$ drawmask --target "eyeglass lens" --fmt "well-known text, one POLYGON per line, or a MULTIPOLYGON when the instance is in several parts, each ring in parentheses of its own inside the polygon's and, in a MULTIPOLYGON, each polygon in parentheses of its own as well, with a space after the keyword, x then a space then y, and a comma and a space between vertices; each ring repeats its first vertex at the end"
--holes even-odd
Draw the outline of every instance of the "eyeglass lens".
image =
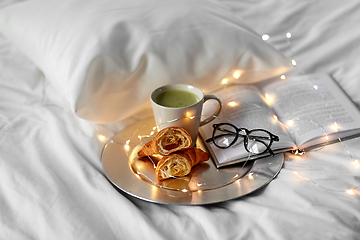
POLYGON ((226 148, 234 144, 236 140, 237 136, 237 129, 229 125, 225 124, 221 125, 219 125, 219 126, 215 128, 214 135, 214 141, 215 145, 222 148, 226 148))
POLYGON ((254 131, 250 131, 248 135, 248 140, 246 146, 248 151, 255 154, 260 154, 266 152, 271 142, 271 137, 267 132, 260 130, 252 130, 254 131))

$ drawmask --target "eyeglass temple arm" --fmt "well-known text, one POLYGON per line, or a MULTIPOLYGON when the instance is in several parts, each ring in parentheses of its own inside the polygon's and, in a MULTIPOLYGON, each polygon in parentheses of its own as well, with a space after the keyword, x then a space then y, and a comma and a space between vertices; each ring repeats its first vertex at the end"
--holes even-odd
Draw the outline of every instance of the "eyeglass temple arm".
MULTIPOLYGON (((252 135, 251 134, 252 138, 259 139, 269 140, 269 138, 268 137, 260 136, 256 136, 252 135)), ((275 141, 279 141, 279 137, 275 135, 270 135, 271 139, 271 140, 275 141)))

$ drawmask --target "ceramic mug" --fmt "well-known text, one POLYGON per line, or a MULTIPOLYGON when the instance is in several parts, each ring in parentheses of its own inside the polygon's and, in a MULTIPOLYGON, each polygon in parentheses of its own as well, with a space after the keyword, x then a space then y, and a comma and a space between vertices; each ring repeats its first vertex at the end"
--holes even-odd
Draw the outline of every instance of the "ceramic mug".
POLYGON ((192 139, 193 146, 195 145, 198 134, 199 128, 215 119, 219 115, 222 106, 219 98, 213 95, 204 95, 203 91, 196 87, 186 84, 170 84, 158 88, 152 92, 151 97, 151 101, 154 117, 159 131, 167 127, 172 126, 178 126, 184 128, 190 135, 192 139), (156 100, 159 95, 170 90, 180 90, 189 92, 196 95, 197 99, 197 102, 191 105, 182 107, 169 107, 158 104, 156 100), (218 102, 217 108, 212 115, 201 121, 201 117, 203 105, 207 100, 214 100, 218 102))

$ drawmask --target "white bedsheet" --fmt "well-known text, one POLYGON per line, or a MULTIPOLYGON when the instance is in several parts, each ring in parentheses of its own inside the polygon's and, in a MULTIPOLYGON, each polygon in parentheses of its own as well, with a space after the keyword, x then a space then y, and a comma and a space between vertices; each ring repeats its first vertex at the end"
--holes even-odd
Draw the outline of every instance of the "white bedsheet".
MULTIPOLYGON (((57 100, 56 91, 47 84, 39 70, 28 60, 4 36, 0 37, 0 239, 360 239, 360 187, 349 194, 346 190, 360 186, 359 167, 351 160, 360 159, 360 139, 355 139, 323 148, 286 161, 280 173, 268 186, 245 197, 208 206, 180 206, 155 204, 136 199, 118 191, 110 185, 103 173, 100 160, 100 154, 105 142, 97 139, 98 133, 110 138, 118 131, 144 116, 136 116, 116 125, 99 126, 78 118, 74 113, 58 107, 54 104, 57 100)), ((360 28, 360 2, 356 0, 340 1, 335 0, 303 1, 288 1, 272 0, 264 1, 220 1, 233 10, 261 35, 266 34, 270 35, 269 43, 297 62, 297 69, 306 73, 327 72, 333 76, 356 104, 360 108, 360 28), (288 31, 292 34, 290 41, 284 36, 288 31)), ((0 7, 14 3, 6 0, 0 7)))

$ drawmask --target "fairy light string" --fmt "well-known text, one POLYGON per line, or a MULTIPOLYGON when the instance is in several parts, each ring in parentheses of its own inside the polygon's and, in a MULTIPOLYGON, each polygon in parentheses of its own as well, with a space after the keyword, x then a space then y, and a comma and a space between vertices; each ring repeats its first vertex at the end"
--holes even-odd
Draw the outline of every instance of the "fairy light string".
MULTIPOLYGON (((150 133, 143 135, 135 135, 138 133, 135 133, 124 142, 119 143, 104 135, 100 134, 98 136, 99 141, 114 144, 121 144, 126 151, 130 151, 132 147, 139 143, 144 144, 146 139, 152 138, 159 127, 155 125, 150 133)), ((326 144, 312 151, 317 151, 323 149, 328 142, 328 133, 325 128, 325 127, 313 120, 308 120, 296 118, 287 120, 286 122, 281 122, 278 117, 279 116, 274 115, 273 120, 290 131, 287 132, 292 133, 291 129, 294 125, 303 123, 307 121, 308 123, 313 124, 324 132, 324 136, 326 139, 326 144)), ((288 166, 291 172, 297 177, 309 182, 318 187, 329 191, 346 193, 350 195, 358 195, 359 191, 360 185, 340 190, 335 189, 321 184, 310 177, 306 177, 299 173, 299 170, 293 170, 289 164, 288 166)), ((325 108, 329 108, 328 102, 325 95, 320 91, 320 87, 317 85, 312 83, 308 78, 306 73, 303 70, 299 73, 302 74, 309 85, 323 100, 325 108)), ((242 76, 242 70, 235 70, 231 75, 221 79, 220 84, 225 88, 234 81, 234 82, 242 76)), ((290 56, 291 62, 294 67, 298 65, 294 57, 294 54, 291 47, 291 40, 292 34, 288 31, 285 35, 287 44, 287 48, 290 56)), ((140 178, 144 178, 156 187, 166 188, 174 190, 186 192, 190 190, 186 189, 174 189, 159 184, 141 172, 137 172, 136 175, 140 178)), ((351 161, 354 168, 360 168, 360 160, 354 159, 350 151, 340 137, 337 136, 339 142, 343 147, 350 158, 355 160, 351 161)), ((287 157, 286 161, 290 162, 295 159, 301 159, 301 157, 305 152, 299 149, 295 149, 291 154, 286 154, 287 157)), ((241 177, 246 177, 249 179, 255 179, 251 171, 246 176, 240 176, 236 175, 228 182, 241 181, 241 177)), ((330 110, 329 112, 329 117, 332 121, 333 128, 337 129, 341 126, 332 115, 330 110)), ((269 104, 272 101, 274 97, 266 93, 264 97, 269 104)), ((230 101, 227 103, 223 103, 231 106, 237 106, 239 103, 235 101, 230 101)), ((263 34, 261 38, 267 42, 270 38, 269 34, 263 34)), ((287 76, 284 74, 278 77, 286 82, 287 76)), ((198 182, 197 185, 202 186, 206 184, 198 182)), ((155 167, 156 166, 152 159, 150 159, 155 167)), ((338 134, 336 130, 334 134, 338 134)), ((246 164, 246 161, 243 166, 246 164)))
MULTIPOLYGON (((324 132, 325 142, 322 146, 310 151, 318 151, 322 149, 329 144, 329 140, 329 134, 326 130, 324 126, 311 119, 309 120, 297 118, 289 119, 284 123, 279 120, 275 114, 272 118, 282 126, 289 130, 288 132, 292 134, 291 128, 298 124, 303 124, 306 122, 309 124, 313 124, 318 129, 320 129, 324 132)), ((351 195, 354 195, 360 193, 356 190, 360 187, 360 185, 350 188, 343 190, 337 190, 323 185, 310 178, 300 175, 298 171, 295 171, 290 168, 291 171, 298 177, 302 179, 306 180, 319 187, 330 191, 341 192, 345 192, 351 195)), ((349 150, 344 143, 337 133, 339 128, 341 127, 329 110, 329 117, 331 121, 331 127, 336 131, 332 134, 336 134, 338 142, 342 145, 348 155, 349 155, 350 159, 353 159, 353 157, 349 150)), ((319 86, 311 82, 304 70, 299 73, 304 76, 306 81, 309 85, 309 87, 315 91, 322 99, 325 108, 329 109, 328 101, 324 95, 320 90, 319 86)), ((294 67, 298 65, 294 57, 294 54, 291 47, 291 39, 292 35, 289 31, 285 35, 289 54, 290 56, 291 62, 294 67)), ((221 80, 221 84, 226 88, 226 86, 232 83, 232 79, 236 84, 236 80, 240 77, 239 73, 242 71, 236 70, 231 77, 227 77, 221 80)), ((288 161, 291 161, 292 156, 300 156, 306 153, 302 150, 296 149, 298 150, 293 151, 293 155, 288 155, 288 161)), ((267 92, 264 95, 265 102, 270 106, 273 101, 274 96, 270 96, 267 92)), ((360 160, 354 159, 351 163, 356 167, 360 167, 360 160)), ((268 41, 270 38, 269 34, 263 34, 261 38, 265 41, 268 41)), ((234 101, 231 101, 226 105, 233 106, 239 104, 234 101)), ((287 78, 285 74, 280 76, 280 80, 286 80, 287 78)))
MULTIPOLYGON (((317 182, 310 178, 299 175, 298 171, 294 171, 290 168, 291 171, 298 177, 302 179, 306 180, 310 182, 316 186, 330 191, 341 192, 345 192, 351 195, 358 194, 357 190, 360 186, 360 185, 344 190, 336 190, 332 188, 327 187, 317 182)), ((353 157, 349 150, 344 143, 337 133, 340 126, 336 121, 336 119, 332 115, 330 110, 329 112, 329 116, 332 121, 332 126, 335 130, 335 134, 337 134, 338 142, 341 143, 347 154, 348 154, 351 160, 353 157)), ((312 84, 308 78, 306 73, 302 69, 301 74, 305 76, 305 78, 310 86, 320 95, 324 102, 325 108, 329 108, 327 98, 319 91, 319 86, 312 84)), ((282 126, 284 126, 289 130, 297 122, 302 123, 307 120, 301 119, 290 119, 285 123, 280 122, 277 116, 274 116, 274 119, 279 122, 282 126)), ((292 35, 289 31, 285 35, 287 40, 287 44, 290 55, 291 62, 293 66, 297 65, 291 46, 291 39, 292 35)), ((329 139, 328 134, 323 126, 317 123, 310 119, 310 122, 320 128, 324 131, 324 135, 326 139, 326 145, 327 145, 329 139)), ((262 36, 262 40, 266 41, 270 39, 270 37, 267 33, 262 36)), ((352 163, 358 168, 359 160, 355 159, 352 163)), ((294 153, 296 155, 301 155, 305 152, 296 150, 294 153)), ((281 75, 279 79, 286 80, 286 75, 281 75)), ((288 155, 288 161, 295 155, 288 155)), ((319 150, 326 146, 322 146, 322 147, 315 150, 319 150)), ((267 94, 265 94, 265 98, 269 98, 267 94)))

